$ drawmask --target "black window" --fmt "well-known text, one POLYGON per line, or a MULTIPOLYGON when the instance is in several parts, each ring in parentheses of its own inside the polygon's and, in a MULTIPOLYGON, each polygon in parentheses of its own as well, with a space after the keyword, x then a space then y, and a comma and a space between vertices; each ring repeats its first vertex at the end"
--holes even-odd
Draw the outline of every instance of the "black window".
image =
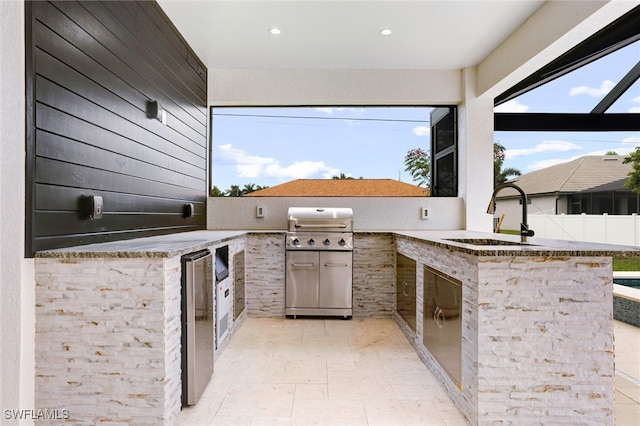
POLYGON ((431 151, 432 159, 431 180, 432 184, 431 195, 441 197, 456 197, 458 189, 457 152, 457 108, 453 106, 449 107, 442 107, 434 109, 431 113, 431 151))

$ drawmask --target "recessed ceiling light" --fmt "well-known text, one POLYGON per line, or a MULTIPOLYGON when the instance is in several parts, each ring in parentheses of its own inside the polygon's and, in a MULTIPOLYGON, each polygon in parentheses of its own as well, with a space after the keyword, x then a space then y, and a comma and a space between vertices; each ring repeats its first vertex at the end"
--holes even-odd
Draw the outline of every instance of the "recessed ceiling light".
POLYGON ((276 27, 271 27, 273 28, 269 28, 268 32, 273 35, 278 35, 282 32, 281 31, 280 29, 276 27))
POLYGON ((378 32, 383 36, 388 36, 392 34, 392 30, 388 29, 389 28, 385 28, 383 29, 382 29, 378 32))

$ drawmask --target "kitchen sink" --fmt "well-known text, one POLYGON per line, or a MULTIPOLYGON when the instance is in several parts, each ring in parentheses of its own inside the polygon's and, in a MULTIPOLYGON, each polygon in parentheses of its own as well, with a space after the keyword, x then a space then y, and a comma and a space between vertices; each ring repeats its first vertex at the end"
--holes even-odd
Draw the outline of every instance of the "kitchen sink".
POLYGON ((487 238, 454 238, 450 239, 445 239, 446 241, 450 241, 480 246, 529 246, 533 244, 531 244, 524 242, 510 241, 506 240, 502 240, 487 238))

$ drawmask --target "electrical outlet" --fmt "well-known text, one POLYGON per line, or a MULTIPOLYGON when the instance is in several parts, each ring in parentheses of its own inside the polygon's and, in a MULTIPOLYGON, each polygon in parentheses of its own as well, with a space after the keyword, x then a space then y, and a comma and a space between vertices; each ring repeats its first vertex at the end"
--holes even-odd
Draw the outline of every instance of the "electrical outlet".
POLYGON ((88 215, 89 219, 93 220, 97 220, 102 219, 104 206, 103 205, 103 197, 96 195, 90 195, 87 200, 88 215))
POLYGON ((428 219, 428 213, 429 215, 428 208, 424 207, 422 208, 421 209, 421 219, 425 220, 428 219))

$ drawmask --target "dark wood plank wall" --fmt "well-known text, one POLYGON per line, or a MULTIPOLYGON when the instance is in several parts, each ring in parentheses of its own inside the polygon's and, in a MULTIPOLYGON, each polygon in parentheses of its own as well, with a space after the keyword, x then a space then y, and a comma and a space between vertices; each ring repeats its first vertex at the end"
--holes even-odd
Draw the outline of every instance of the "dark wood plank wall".
POLYGON ((206 70, 155 2, 111 1, 100 2, 34 1, 27 6, 27 77, 32 93, 28 98, 28 136, 27 186, 30 190, 27 206, 29 252, 53 248, 202 229, 206 227, 207 147, 206 70), (88 218, 84 202, 89 195, 101 195, 104 201, 104 217, 94 221, 88 218), (146 116, 149 100, 157 100, 167 112, 167 125, 146 116), (183 217, 185 203, 193 203, 195 214, 191 217, 183 217))

